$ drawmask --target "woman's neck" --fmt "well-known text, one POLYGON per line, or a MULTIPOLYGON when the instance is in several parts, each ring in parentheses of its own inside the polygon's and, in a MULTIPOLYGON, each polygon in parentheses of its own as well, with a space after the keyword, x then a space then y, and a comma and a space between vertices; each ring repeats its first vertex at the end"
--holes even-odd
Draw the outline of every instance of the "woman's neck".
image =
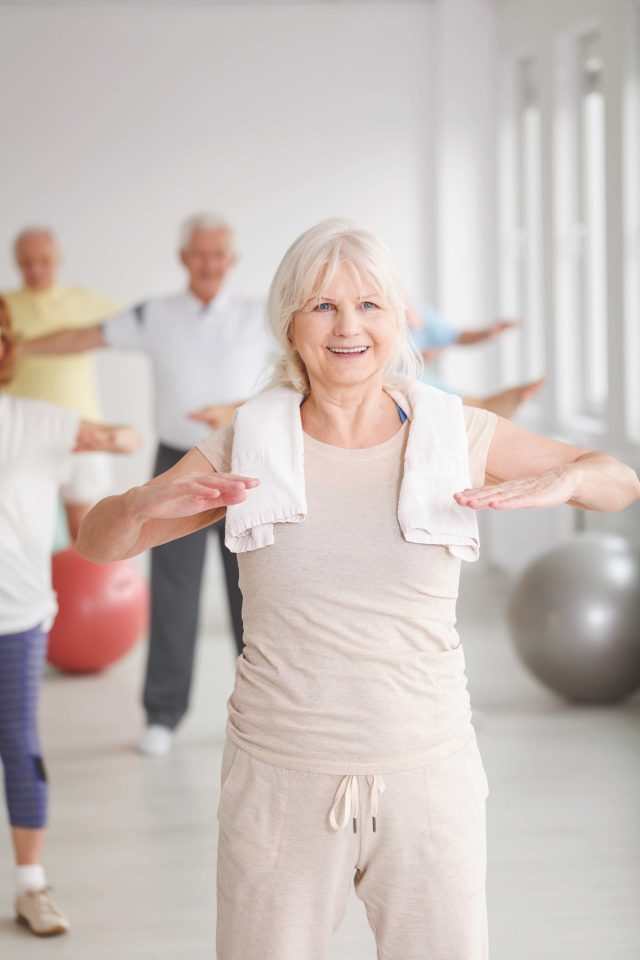
POLYGON ((311 385, 311 391, 301 408, 302 425, 305 432, 321 442, 340 447, 358 449, 377 445, 391 438, 401 428, 396 405, 379 383, 349 388, 333 389, 324 385, 311 385))

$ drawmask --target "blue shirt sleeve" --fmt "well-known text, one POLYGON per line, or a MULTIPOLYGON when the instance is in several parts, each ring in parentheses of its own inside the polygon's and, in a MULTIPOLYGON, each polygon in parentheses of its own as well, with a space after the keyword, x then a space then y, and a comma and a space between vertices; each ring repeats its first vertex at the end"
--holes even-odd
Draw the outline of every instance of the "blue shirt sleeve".
POLYGON ((449 322, 429 304, 418 304, 417 310, 424 324, 420 330, 411 329, 411 335, 416 347, 420 350, 443 348, 454 344, 460 336, 460 330, 449 322))

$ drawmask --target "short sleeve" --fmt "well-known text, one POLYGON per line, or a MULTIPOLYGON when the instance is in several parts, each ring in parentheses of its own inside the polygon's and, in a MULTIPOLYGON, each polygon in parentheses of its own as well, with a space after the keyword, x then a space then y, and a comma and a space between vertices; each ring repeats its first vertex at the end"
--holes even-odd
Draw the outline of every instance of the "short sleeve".
POLYGON ((231 473, 231 462, 233 439, 233 427, 229 426, 216 431, 210 434, 202 441, 197 445, 197 449, 202 453, 218 473, 231 473))
POLYGON ((93 291, 83 290, 84 303, 83 304, 83 312, 86 322, 82 325, 92 325, 100 321, 121 311, 122 309, 122 304, 93 291))
POLYGON ((9 456, 26 460, 59 462, 63 464, 70 462, 70 457, 75 445, 81 419, 78 414, 55 404, 28 398, 15 398, 14 447, 9 456))
POLYGON ((478 487, 485 485, 485 474, 487 458, 497 423, 496 413, 480 408, 464 406, 463 409, 468 439, 470 474, 472 486, 478 487))
POLYGON ((147 320, 148 304, 141 303, 104 321, 101 326, 102 334, 108 346, 116 349, 131 350, 145 350, 147 346, 147 320))
POLYGON ((450 346, 456 343, 460 335, 460 330, 444 318, 441 314, 428 304, 420 304, 417 309, 419 314, 423 321, 424 325, 421 329, 412 330, 411 334, 417 347, 422 350, 429 349, 437 349, 450 346))
POLYGON ((60 492, 63 500, 66 504, 77 504, 94 503, 99 499, 107 495, 112 487, 112 474, 109 454, 97 451, 77 453, 70 457, 68 472, 60 492))

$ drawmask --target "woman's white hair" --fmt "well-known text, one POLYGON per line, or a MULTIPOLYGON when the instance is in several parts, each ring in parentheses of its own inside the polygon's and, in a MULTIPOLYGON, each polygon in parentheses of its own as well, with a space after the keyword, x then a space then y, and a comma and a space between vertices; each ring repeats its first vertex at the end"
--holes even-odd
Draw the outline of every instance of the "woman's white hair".
POLYGON ((343 265, 348 265, 360 284, 366 279, 390 305, 397 319, 397 334, 395 350, 385 369, 385 380, 391 380, 396 372, 416 376, 421 372, 422 361, 409 336, 406 312, 406 300, 394 258, 385 243, 373 232, 344 219, 330 219, 322 222, 303 233, 287 250, 277 270, 271 285, 267 305, 267 318, 283 353, 278 362, 269 386, 286 386, 308 395, 310 387, 306 368, 291 343, 291 329, 294 316, 311 298, 320 297, 343 265))
POLYGON ((225 231, 233 241, 234 235, 232 228, 227 221, 213 213, 202 212, 194 215, 185 220, 181 225, 180 230, 180 250, 188 248, 193 235, 197 230, 218 231, 225 231))

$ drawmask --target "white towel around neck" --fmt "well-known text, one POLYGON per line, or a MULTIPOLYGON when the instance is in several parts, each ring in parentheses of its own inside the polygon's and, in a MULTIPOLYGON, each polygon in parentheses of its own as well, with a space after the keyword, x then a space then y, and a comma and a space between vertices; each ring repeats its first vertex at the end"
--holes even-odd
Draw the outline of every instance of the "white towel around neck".
MULTIPOLYGON (((475 512, 456 503, 452 494, 470 486, 468 442, 461 399, 409 377, 397 377, 385 390, 406 414, 410 422, 397 514, 403 537, 410 542, 446 546, 453 556, 468 561, 477 561, 479 552, 478 526, 475 512)), ((304 437, 300 413, 303 396, 289 388, 279 387, 263 392, 240 407, 235 414, 231 469, 233 473, 258 478, 261 484, 250 491, 246 501, 227 507, 225 544, 233 552, 238 553, 266 547, 274 543, 274 524, 304 521, 307 511, 304 470, 304 437)))

